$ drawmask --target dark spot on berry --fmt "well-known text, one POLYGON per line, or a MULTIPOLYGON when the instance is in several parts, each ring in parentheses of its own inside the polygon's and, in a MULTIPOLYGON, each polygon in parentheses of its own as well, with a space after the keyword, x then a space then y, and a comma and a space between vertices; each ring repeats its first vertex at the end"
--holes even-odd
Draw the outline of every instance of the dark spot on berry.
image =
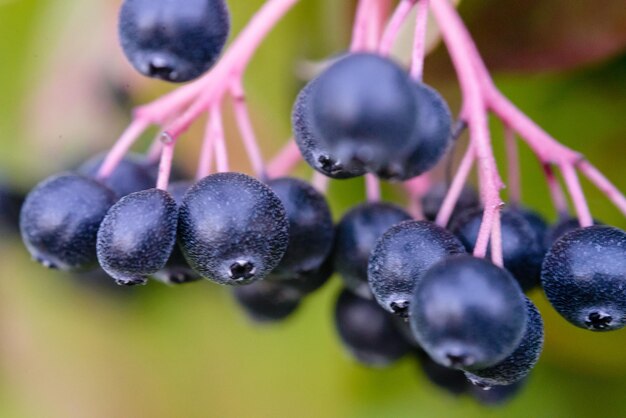
POLYGON ((240 281, 245 281, 249 280, 255 276, 256 269, 254 264, 250 262, 246 261, 237 261, 230 265, 230 276, 233 280, 240 281))
POLYGON ((604 330, 609 328, 611 324, 612 320, 611 316, 601 312, 593 312, 589 314, 587 319, 584 323, 590 328, 596 330, 604 330))
POLYGON ((394 314, 395 314, 403 318, 408 318, 409 314, 408 310, 409 308, 409 302, 406 300, 400 300, 398 301, 394 301, 390 303, 390 308, 394 314))

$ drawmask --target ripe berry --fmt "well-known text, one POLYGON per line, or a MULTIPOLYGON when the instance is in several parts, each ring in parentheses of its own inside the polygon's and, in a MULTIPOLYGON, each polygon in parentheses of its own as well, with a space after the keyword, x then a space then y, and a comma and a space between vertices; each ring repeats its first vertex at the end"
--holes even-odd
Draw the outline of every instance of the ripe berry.
POLYGON ((314 270, 300 273, 291 277, 280 276, 276 276, 272 273, 266 277, 265 281, 274 281, 279 282, 282 287, 289 288, 299 293, 303 297, 312 293, 318 290, 328 282, 334 272, 333 267, 333 260, 330 254, 320 267, 314 270))
POLYGON ((430 267, 450 255, 465 253, 465 249, 463 245, 453 234, 433 223, 428 221, 406 221, 389 228, 377 242, 370 256, 368 270, 368 279, 371 290, 378 303, 386 310, 397 315, 404 317, 408 316, 410 302, 416 285, 430 267))
POLYGON ((6 232, 7 233, 15 233, 19 228, 19 216, 22 204, 23 204, 24 198, 21 194, 12 189, 7 185, 0 183, 0 233, 6 232))
POLYGON ((300 179, 286 178, 272 179, 267 184, 280 199, 285 209, 289 223, 289 243, 285 254, 276 268, 272 272, 272 276, 290 278, 300 274, 314 271, 320 267, 329 254, 333 244, 334 232, 334 227, 330 210, 323 195, 313 187, 300 179))
MULTIPOLYGON (((537 235, 528 222, 516 211, 505 209, 501 214, 502 247, 504 263, 504 267, 511 272, 518 281, 524 291, 529 290, 539 284, 540 278, 541 265, 544 255, 542 246, 537 235)), ((478 236, 483 214, 481 208, 462 213, 456 218, 451 229, 463 243, 468 251, 472 251, 478 236)))
POLYGON ((289 224, 284 207, 276 194, 267 186, 255 179, 244 174, 236 173, 217 173, 209 176, 201 180, 189 189, 184 198, 180 209, 179 224, 179 243, 189 264, 204 277, 221 284, 240 285, 264 278, 278 265, 287 248, 289 236, 289 224))
MULTIPOLYGON (((564 217, 559 219, 555 224, 548 228, 545 236, 544 243, 545 248, 549 249, 556 241, 567 233, 579 229, 580 227, 580 223, 578 218, 564 217)), ((594 225, 602 225, 602 223, 594 219, 594 225)))
POLYGON ((103 221, 98 232, 97 243, 97 249, 98 259, 102 268, 121 285, 131 285, 144 284, 147 280, 146 276, 152 275, 164 267, 172 252, 176 239, 176 230, 178 210, 175 200, 166 192, 158 189, 149 189, 128 195, 119 200, 109 211, 103 221))
POLYGON ((298 292, 283 286, 279 283, 262 280, 243 286, 237 286, 232 289, 235 299, 250 319, 256 322, 273 322, 283 320, 296 311, 300 304, 301 296, 298 292))
POLYGON ((593 226, 572 231, 557 240, 547 254, 543 264, 542 275, 542 283, 547 296, 552 305, 563 317, 576 326, 594 331, 608 331, 622 328, 626 323, 626 233, 616 228, 607 226, 593 226))
POLYGON ((378 202, 376 203, 365 203, 355 207, 345 214, 337 226, 334 251, 334 261, 335 269, 340 275, 347 288, 364 297, 371 297, 371 292, 368 284, 367 273, 368 263, 370 255, 375 246, 377 240, 392 226, 406 220, 410 219, 410 215, 401 208, 391 204, 378 202))
POLYGON ((467 378, 475 385, 485 388, 489 388, 495 386, 510 385, 519 381, 526 377, 538 361, 543 345, 543 322, 540 313, 532 302, 526 297, 526 307, 528 320, 525 333, 520 344, 511 355, 501 362, 493 366, 483 369, 466 372, 467 378))
POLYGON ((96 260, 96 237, 99 226, 115 199, 113 192, 96 181, 74 173, 63 173, 51 177, 38 184, 27 196, 20 214, 20 227, 23 240, 34 259, 49 268, 57 268, 63 270, 71 270, 91 266, 96 260))
MULTIPOLYGON (((110 176, 101 181, 117 195, 118 199, 131 193, 152 188, 156 185, 156 180, 151 174, 142 156, 134 154, 129 154, 122 159, 110 176)), ((93 157, 82 164, 78 169, 79 173, 88 177, 95 178, 106 156, 102 154, 93 157)))
POLYGON ((420 138, 415 135, 418 106, 414 85, 407 73, 394 62, 377 54, 365 53, 353 53, 339 59, 318 77, 310 94, 310 103, 309 112, 314 133, 343 164, 357 163, 362 165, 372 172, 386 171, 395 172, 403 169, 398 163, 399 158, 413 150, 420 138))
POLYGON ((174 0, 125 0, 122 5, 119 17, 119 36, 124 53, 135 68, 144 75, 172 82, 182 82, 191 80, 203 74, 214 64, 221 52, 227 39, 230 27, 229 13, 224 0, 186 0, 182 2, 174 0))
POLYGON ((469 370, 484 368, 494 365, 505 359, 519 346, 526 327, 527 319, 524 296, 518 285, 509 273, 485 260, 466 255, 456 255, 448 258, 431 267, 417 284, 410 308, 410 323, 417 339, 424 350, 437 362, 441 365, 469 370))
MULTIPOLYGON (((435 220, 440 210, 449 188, 447 184, 442 182, 431 187, 421 200, 423 214, 426 219, 433 221, 435 220)), ((465 185, 463 188, 453 212, 452 218, 454 218, 466 210, 473 209, 481 207, 480 199, 475 189, 469 185, 465 185)))
POLYGON ((417 355, 418 362, 424 374, 431 383, 455 396, 461 395, 467 391, 469 385, 467 379, 462 371, 446 367, 439 364, 434 361, 424 352, 420 350, 417 355))
POLYGON ((546 238, 547 233, 549 228, 547 223, 545 219, 538 213, 530 209, 521 207, 512 207, 511 210, 518 213, 528 222, 535 234, 537 241, 540 245, 542 249, 542 253, 545 255, 547 248, 545 244, 546 238))
POLYGON ((409 352, 410 348, 404 339, 395 328, 392 317, 378 306, 376 302, 362 298, 344 289, 340 294, 335 307, 335 325, 341 341, 346 349, 358 362, 371 367, 384 367, 396 361, 409 352))
POLYGON ((311 118, 310 111, 310 94, 315 86, 315 79, 304 87, 299 94, 294 105, 292 116, 292 123, 295 142, 296 142, 305 161, 316 170, 330 177, 338 179, 344 179, 361 176, 367 172, 362 163, 351 161, 344 161, 339 159, 321 139, 321 136, 315 132, 311 118))

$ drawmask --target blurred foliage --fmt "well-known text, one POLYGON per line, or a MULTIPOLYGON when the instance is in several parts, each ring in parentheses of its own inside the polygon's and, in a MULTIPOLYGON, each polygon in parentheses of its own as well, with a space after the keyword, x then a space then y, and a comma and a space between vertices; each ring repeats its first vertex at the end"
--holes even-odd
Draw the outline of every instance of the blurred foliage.
MULTIPOLYGON (((252 327, 236 309, 226 290, 205 282, 173 289, 156 283, 130 292, 48 271, 32 263, 16 237, 2 236, 0 246, 0 417, 379 417, 557 417, 626 417, 626 378, 626 331, 597 335, 571 327, 552 310, 539 292, 533 295, 546 319, 546 351, 523 393, 509 405, 491 411, 466 398, 452 398, 430 385, 410 358, 387 370, 367 370, 353 363, 340 348, 332 327, 331 311, 339 286, 337 281, 306 301, 295 317, 278 327, 252 327)), ((69 162, 110 145, 128 121, 127 99, 140 104, 168 90, 166 84, 140 78, 128 67, 117 47, 114 22, 117 3, 23 0, 0 2, 0 150, 0 173, 25 188, 45 176, 68 166, 69 162)), ((582 151, 625 191, 623 142, 626 135, 626 60, 622 1, 578 3, 555 0, 523 2, 466 0, 461 8, 491 65, 496 68, 527 69, 568 67, 568 71, 519 75, 497 72, 496 82, 521 108, 564 143, 582 151), (598 47, 610 38, 611 48, 598 47)), ((344 49, 349 35, 350 2, 304 0, 273 32, 255 57, 246 77, 256 127, 268 157, 278 150, 290 134, 289 117, 291 104, 303 80, 296 78, 298 62, 321 59, 344 49)), ((547 216, 554 217, 539 168, 531 153, 524 147, 522 157, 524 201, 547 216)), ((443 92, 454 110, 459 108, 458 89, 445 52, 441 47, 427 61, 425 79, 443 92)), ((364 197, 361 179, 331 184, 331 202, 336 217, 364 197)), ((626 221, 595 189, 586 187, 595 217, 625 229, 626 221)), ((238 32, 262 0, 232 1, 234 33, 238 32)), ((181 145, 178 164, 193 171, 199 131, 191 131, 181 145)), ((505 168, 499 123, 493 122, 494 142, 503 173, 505 168)), ((235 168, 246 169, 239 145, 232 145, 235 168)), ((399 199, 398 189, 388 187, 385 196, 399 199)), ((297 174, 309 176, 310 171, 301 167, 297 174)))

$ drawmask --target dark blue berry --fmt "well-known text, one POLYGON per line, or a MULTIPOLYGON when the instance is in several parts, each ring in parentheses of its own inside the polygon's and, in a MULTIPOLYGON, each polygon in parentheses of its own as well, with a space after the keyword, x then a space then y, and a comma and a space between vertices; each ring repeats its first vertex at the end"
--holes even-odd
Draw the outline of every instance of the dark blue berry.
POLYGON ((274 276, 273 273, 267 276, 265 280, 279 282, 281 286, 292 289, 304 297, 318 290, 326 284, 334 273, 332 255, 329 255, 325 261, 317 269, 300 273, 291 277, 279 276, 274 276))
POLYGON ((371 290, 378 303, 386 310, 397 315, 404 317, 408 317, 410 301, 416 285, 430 267, 450 255, 465 253, 465 249, 463 245, 453 234, 441 227, 429 221, 406 221, 389 228, 377 242, 370 256, 368 270, 368 279, 371 290))
MULTIPOLYGON (((425 218, 434 222, 440 210, 449 189, 448 184, 441 182, 443 183, 438 183, 429 189, 427 193, 421 198, 422 210, 425 218)), ((469 209, 473 209, 481 207, 480 199, 474 187, 466 184, 463 188, 453 212, 451 218, 454 218, 463 212, 469 209)))
POLYGON ((495 386, 510 385, 519 381, 526 377, 530 372, 537 362, 542 351, 544 335, 543 330, 543 321, 541 316, 535 305, 526 297, 526 306, 528 318, 526 329, 521 342, 514 352, 501 362, 493 366, 483 369, 466 372, 467 378, 474 384, 483 388, 489 388, 495 386))
POLYGON ((520 214, 529 224, 534 232, 537 240, 540 244, 542 248, 542 252, 545 256, 548 248, 545 244, 546 240, 546 236, 548 232, 549 228, 548 224, 544 218, 537 212, 533 210, 527 208, 521 207, 512 207, 511 210, 516 212, 520 214))
POLYGON ((245 284, 264 278, 278 265, 287 248, 289 237, 289 224, 284 207, 276 194, 267 186, 255 179, 244 174, 236 173, 217 173, 209 176, 201 180, 189 189, 184 198, 180 209, 179 230, 179 243, 189 264, 204 277, 221 284, 238 285, 245 284))
POLYGON ((222 0, 125 0, 122 5, 119 17, 119 36, 124 53, 135 68, 144 75, 172 82, 184 82, 198 77, 208 70, 217 60, 226 42, 230 27, 230 20, 226 2, 222 0))
POLYGON ((453 395, 458 396, 466 392, 469 386, 467 379, 462 371, 446 367, 439 364, 434 361, 424 352, 420 350, 417 355, 418 362, 424 374, 431 383, 453 395))
POLYGON ((19 230, 19 220, 21 207, 24 200, 24 196, 6 184, 0 183, 0 233, 14 233, 19 230))
POLYGON ((97 247, 98 259, 102 268, 120 285, 131 285, 144 284, 147 280, 147 276, 152 275, 164 267, 172 252, 176 239, 176 230, 178 214, 178 209, 175 200, 165 191, 157 189, 149 189, 128 195, 119 200, 109 211, 103 221, 98 232, 97 247))
POLYGON ((272 272, 272 276, 290 278, 308 272, 313 272, 319 268, 329 255, 333 243, 334 233, 334 227, 330 210, 324 196, 308 183, 298 179, 285 177, 268 181, 267 184, 280 199, 285 209, 289 223, 289 243, 285 254, 276 268, 272 272))
MULTIPOLYGON (((516 211, 506 209, 501 212, 502 249, 505 268, 510 271, 518 281, 524 291, 529 290, 538 285, 540 281, 541 264, 544 254, 543 247, 537 235, 526 219, 516 211)), ((475 209, 463 213, 456 218, 451 226, 451 230, 459 237, 468 251, 472 251, 476 242, 483 216, 482 209, 475 209)))
MULTIPOLYGON (((150 172, 142 156, 135 154, 129 154, 122 159, 110 176, 100 182, 108 187, 120 198, 131 193, 152 188, 156 185, 156 180, 150 172)), ((89 177, 95 178, 103 162, 106 155, 102 154, 93 157, 85 162, 78 168, 78 172, 89 177)))
POLYGON ((490 367, 504 360, 518 347, 526 328, 527 318, 524 296, 515 280, 508 272, 485 260, 466 255, 456 255, 448 258, 431 267, 417 284, 414 297, 411 302, 409 319, 414 333, 421 346, 435 361, 444 366, 470 370, 490 367))
POLYGON ((594 331, 612 331, 626 326, 626 233, 619 229, 607 226, 594 226, 575 230, 565 234, 554 243, 545 258, 542 271, 542 283, 546 294, 553 307, 567 320, 576 326, 594 331))
POLYGON ((411 218, 402 208, 391 204, 379 202, 375 203, 365 203, 355 207, 345 214, 337 226, 334 251, 334 259, 335 271, 340 274, 343 281, 347 288, 364 297, 371 297, 367 276, 368 261, 378 239, 392 226, 411 218))
POLYGON ((310 96, 315 84, 315 79, 304 87, 299 94, 294 105, 292 116, 292 123, 295 142, 298 146, 303 157, 308 164, 316 170, 330 177, 338 179, 345 179, 360 176, 366 173, 366 170, 362 163, 340 160, 336 154, 332 151, 328 145, 323 142, 320 135, 314 131, 310 113, 310 96))
MULTIPOLYGON (((567 233, 575 230, 580 228, 580 222, 577 218, 567 217, 563 217, 558 220, 555 224, 549 227, 546 233, 544 241, 544 245, 547 250, 560 238, 567 233)), ((602 223, 594 219, 594 225, 602 225, 602 223)))
POLYGON ((362 298, 344 289, 339 296, 335 309, 335 325, 341 341, 348 352, 359 362, 367 366, 376 367, 384 367, 398 360, 410 351, 410 347, 395 327, 391 316, 379 307, 376 302, 362 298))
POLYGON ((250 319, 256 322, 274 322, 283 320, 296 311, 300 304, 301 296, 298 292, 284 286, 280 283, 272 282, 266 280, 262 280, 247 285, 234 287, 232 291, 236 301, 250 319))
POLYGON ((99 226, 115 199, 113 192, 96 181, 74 173, 63 173, 51 177, 38 184, 28 195, 22 207, 20 218, 20 227, 23 240, 34 259, 47 267, 70 270, 88 267, 96 262, 96 237, 99 226))

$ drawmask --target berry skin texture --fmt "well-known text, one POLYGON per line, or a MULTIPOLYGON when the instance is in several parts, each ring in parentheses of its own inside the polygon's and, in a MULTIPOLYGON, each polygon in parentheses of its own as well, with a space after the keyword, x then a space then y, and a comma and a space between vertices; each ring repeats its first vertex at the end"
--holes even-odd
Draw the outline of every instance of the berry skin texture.
MULTIPOLYGON (((422 208, 424 216, 427 220, 434 221, 436 218, 440 210, 449 189, 448 185, 444 182, 433 185, 421 199, 422 208)), ((465 185, 463 188, 453 212, 451 218, 454 218, 464 211, 481 207, 480 199, 475 188, 469 185, 465 185)))
POLYGON ((276 282, 270 282, 266 280, 261 280, 245 286, 232 287, 233 296, 238 304, 252 321, 258 323, 266 323, 277 322, 285 319, 295 312, 299 306, 301 301, 301 295, 297 292, 276 282))
POLYGON ((456 255, 448 258, 431 267, 417 284, 410 308, 410 324, 418 342, 433 360, 444 366, 468 370, 484 369, 500 362, 513 353, 520 343, 526 328, 527 318, 524 296, 514 278, 506 271, 483 259, 475 258, 469 255, 456 255))
POLYGON ((123 51, 133 66, 141 73, 147 76, 173 82, 184 82, 197 78, 211 68, 219 56, 226 42, 230 28, 230 18, 225 0, 125 0, 120 10, 118 33, 123 51))
MULTIPOLYGON (((131 193, 152 188, 156 184, 156 180, 151 174, 141 156, 130 154, 123 158, 115 169, 108 178, 102 180, 101 182, 115 193, 118 199, 131 193)), ((95 178, 103 162, 106 155, 102 154, 93 157, 82 164, 77 170, 79 173, 88 177, 95 178)))
POLYGON ((180 210, 178 239, 182 250, 191 267, 204 277, 220 284, 235 285, 247 284, 265 277, 277 266, 285 253, 289 239, 289 223, 285 209, 277 195, 267 186, 252 177, 238 173, 218 173, 206 177, 191 187, 184 197, 180 210))
POLYGON ((607 226, 593 226, 569 232, 556 241, 545 257, 542 272, 542 283, 546 294, 553 307, 569 322, 579 327, 593 331, 609 331, 619 329, 626 325, 626 233, 619 229, 607 226))
POLYGON ((292 113, 292 124, 295 142, 296 142, 304 159, 312 168, 329 177, 337 179, 346 179, 361 176, 366 173, 366 169, 362 163, 341 161, 335 154, 333 154, 327 145, 323 143, 319 134, 315 132, 310 113, 310 100, 311 92, 315 87, 316 80, 312 80, 302 89, 297 98, 292 113))
MULTIPOLYGON (((501 212, 502 248, 505 268, 510 271, 517 280, 525 292, 540 284, 541 266, 544 254, 543 246, 538 235, 525 218, 516 211, 506 209, 501 212)), ((482 209, 475 209, 463 213, 458 216, 451 227, 452 232, 457 235, 468 251, 472 251, 476 242, 482 220, 482 209)))
POLYGON ((375 302, 358 296, 347 290, 343 290, 340 294, 335 307, 335 324, 338 334, 343 345, 355 360, 362 364, 371 367, 386 367, 409 353, 410 347, 396 328, 392 317, 378 306, 375 302))
POLYGON ((291 278, 307 272, 312 272, 319 268, 326 259, 329 254, 333 244, 334 232, 334 227, 330 210, 324 196, 308 183, 298 179, 285 177, 271 180, 266 183, 280 199, 285 209, 289 223, 289 244, 284 256, 271 274, 275 277, 291 278))
POLYGON ((114 193, 96 181, 80 175, 68 172, 53 176, 38 184, 27 196, 20 214, 20 228, 23 241, 34 259, 49 268, 64 270, 74 270, 89 267, 96 262, 96 237, 99 226, 115 199, 114 193))
POLYGON ((410 215, 401 208, 392 204, 376 202, 377 203, 366 203, 356 206, 344 215, 337 227, 334 251, 334 261, 335 271, 340 274, 346 287, 362 297, 372 298, 368 282, 368 264, 371 253, 375 246, 378 239, 391 227, 403 221, 411 219, 410 215))
POLYGON ((429 221, 405 221, 390 228, 377 242, 370 256, 368 268, 368 279, 371 290, 376 300, 385 310, 402 317, 408 317, 410 303, 416 285, 429 268, 449 255, 465 253, 465 247, 454 235, 443 228, 429 221))
POLYGON ((98 232, 97 247, 98 259, 102 268, 119 284, 129 286, 147 283, 147 276, 152 275, 164 267, 172 252, 176 239, 176 230, 178 214, 178 209, 175 201, 168 192, 157 189, 150 189, 130 194, 120 199, 109 211, 103 221, 98 232))
POLYGON ((537 362, 542 351, 544 338, 542 317, 534 304, 526 297, 526 303, 528 319, 525 333, 519 346, 511 355, 501 362, 491 367, 466 373, 467 378, 475 385, 485 388, 490 388, 494 386, 511 385, 525 378, 530 372, 537 362))

